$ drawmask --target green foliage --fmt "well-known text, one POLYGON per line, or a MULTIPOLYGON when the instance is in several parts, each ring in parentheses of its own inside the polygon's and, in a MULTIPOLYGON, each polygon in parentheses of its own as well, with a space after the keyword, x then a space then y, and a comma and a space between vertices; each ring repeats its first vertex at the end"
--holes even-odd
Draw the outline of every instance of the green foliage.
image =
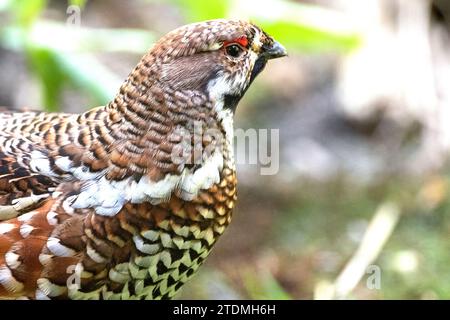
POLYGON ((42 88, 43 102, 48 111, 59 111, 59 103, 63 85, 66 79, 66 74, 60 63, 59 63, 57 54, 50 50, 41 48, 28 48, 27 52, 29 60, 36 76, 38 76, 42 88))
POLYGON ((291 300, 292 298, 282 287, 269 271, 262 274, 256 274, 249 272, 244 275, 244 285, 251 299, 262 300, 291 300))
POLYGON ((194 22, 198 21, 214 19, 222 18, 226 16, 230 4, 230 0, 217 0, 213 2, 208 0, 171 0, 178 6, 183 10, 185 15, 189 20, 194 22))
POLYGON ((355 48, 360 44, 360 40, 356 35, 346 34, 341 34, 332 30, 322 30, 306 24, 301 24, 288 21, 270 21, 260 24, 264 26, 264 30, 270 34, 275 35, 277 40, 288 48, 305 51, 321 51, 346 50, 355 48))
POLYGON ((32 49, 28 48, 28 57, 35 74, 41 85, 43 103, 47 111, 59 111, 61 94, 65 86, 70 85, 81 89, 90 94, 96 104, 101 105, 106 104, 114 95, 117 89, 108 79, 110 76, 104 76, 108 72, 95 65, 96 61, 93 61, 89 58, 81 58, 77 56, 69 54, 63 54, 50 49, 37 47, 32 49))
POLYGON ((307 5, 284 0, 272 1, 264 1, 248 0, 244 1, 230 0, 209 1, 205 0, 170 0, 182 8, 187 20, 192 22, 218 18, 229 18, 246 17, 261 26, 289 49, 315 51, 346 50, 355 48, 361 43, 361 36, 354 30, 347 26, 343 18, 336 13, 314 5, 307 5), (325 23, 329 20, 333 23, 325 23))
MULTIPOLYGON (((45 0, 0 0, 0 8, 6 9, 13 19, 12 24, 0 29, 0 42, 7 47, 24 52, 32 71, 41 84, 43 105, 47 110, 56 111, 60 103, 62 89, 67 85, 80 87, 98 104, 103 104, 113 97, 112 88, 116 89, 117 85, 111 85, 115 78, 110 72, 91 59, 92 66, 88 69, 84 64, 87 59, 77 59, 77 55, 70 55, 68 50, 82 51, 87 53, 107 51, 144 52, 155 39, 150 32, 142 30, 117 30, 105 29, 101 30, 84 28, 78 29, 69 29, 64 23, 52 22, 42 22, 38 18, 49 2, 45 0), (97 81, 98 77, 105 80, 101 82, 97 81), (116 41, 119 37, 124 41, 116 41), (85 70, 86 74, 78 71, 85 70)), ((338 32, 332 28, 323 27, 320 22, 327 17, 316 7, 306 7, 293 2, 283 1, 272 2, 275 10, 282 13, 273 19, 270 6, 266 4, 253 6, 254 10, 249 10, 248 1, 220 0, 212 2, 205 0, 168 0, 174 5, 181 8, 188 21, 198 21, 226 17, 233 18, 236 12, 253 20, 263 27, 291 50, 310 50, 317 51, 355 48, 359 40, 355 33, 338 32)), ((69 0, 67 5, 76 5, 83 8, 86 4, 87 0, 69 0)))
POLYGON ((328 256, 331 252, 334 259, 314 266, 308 279, 311 283, 301 285, 311 287, 323 280, 335 279, 348 259, 353 255, 359 243, 357 234, 362 231, 383 199, 392 199, 403 208, 404 212, 393 234, 386 244, 379 258, 374 263, 381 268, 381 290, 370 290, 364 286, 366 278, 361 280, 356 297, 392 299, 421 299, 425 298, 448 299, 450 295, 450 272, 448 267, 450 247, 448 236, 450 228, 450 199, 429 213, 418 203, 419 183, 415 181, 400 181, 396 179, 388 179, 376 185, 363 187, 353 186, 344 180, 327 181, 326 185, 317 183, 303 185, 285 212, 278 214, 282 218, 278 219, 271 232, 271 241, 278 244, 279 252, 284 253, 289 259, 288 263, 296 263, 304 266, 312 259, 318 259, 324 253, 328 256), (417 266, 410 270, 402 268, 401 256, 405 251, 417 259, 417 266))
POLYGON ((85 5, 87 1, 88 0, 69 0, 69 4, 71 5, 75 5, 81 7, 82 9, 85 5))
POLYGON ((27 28, 32 26, 32 25, 38 17, 41 12, 45 7, 48 2, 45 0, 35 0, 31 1, 27 0, 18 0, 9 2, 10 9, 13 13, 17 24, 22 27, 27 28))
MULTIPOLYGON (((37 19, 44 8, 47 1, 37 0, 35 1, 10 1, 5 3, 4 7, 10 14, 13 19, 11 24, 0 29, 0 44, 12 50, 23 52, 33 73, 41 87, 42 105, 48 111, 60 111, 61 93, 66 86, 75 86, 83 90, 92 98, 94 104, 99 105, 107 103, 114 95, 120 82, 110 71, 103 67, 92 57, 87 57, 70 51, 88 53, 111 51, 134 52, 140 53, 145 52, 154 40, 153 35, 147 31, 127 29, 95 29, 71 27, 59 22, 42 22, 37 19), (120 37, 124 41, 117 41, 120 37)), ((87 1, 74 0, 69 3, 83 7, 87 1)))

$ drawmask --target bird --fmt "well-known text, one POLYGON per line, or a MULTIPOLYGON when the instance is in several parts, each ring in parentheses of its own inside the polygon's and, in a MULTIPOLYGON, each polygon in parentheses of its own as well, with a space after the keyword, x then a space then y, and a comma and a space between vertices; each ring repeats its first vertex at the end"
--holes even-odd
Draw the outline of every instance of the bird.
POLYGON ((254 23, 242 20, 219 19, 188 24, 171 31, 155 43, 133 69, 112 100, 104 106, 96 107, 80 114, 35 112, 1 112, 0 117, 0 299, 46 300, 51 299, 117 300, 171 299, 196 272, 230 222, 237 198, 236 168, 233 151, 233 117, 239 101, 269 60, 286 56, 286 49, 254 23))

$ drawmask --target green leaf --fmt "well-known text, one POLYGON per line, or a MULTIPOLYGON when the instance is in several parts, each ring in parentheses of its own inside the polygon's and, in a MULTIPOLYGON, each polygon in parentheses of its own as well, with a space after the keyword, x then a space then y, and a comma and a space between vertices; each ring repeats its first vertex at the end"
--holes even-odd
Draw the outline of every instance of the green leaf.
POLYGON ((218 0, 214 1, 204 0, 172 0, 176 5, 182 9, 188 21, 197 21, 208 20, 212 19, 223 18, 227 15, 229 4, 229 0, 218 0))
POLYGON ((75 5, 81 7, 79 8, 84 8, 84 7, 86 4, 87 0, 69 0, 69 5, 75 5))
POLYGON ((48 1, 45 0, 16 0, 10 2, 10 8, 15 16, 16 22, 20 27, 26 28, 30 27, 45 7, 48 1))
POLYGON ((275 22, 262 22, 261 24, 266 32, 267 32, 288 48, 293 49, 298 49, 304 51, 319 51, 342 50, 348 50, 356 48, 361 44, 361 38, 355 34, 343 34, 329 30, 322 30, 318 28, 307 25, 303 25, 299 23, 294 23, 286 21, 277 21, 275 22))
POLYGON ((105 67, 96 59, 90 55, 70 54, 63 54, 55 52, 59 64, 64 71, 66 78, 70 84, 74 85, 91 95, 95 99, 94 103, 98 105, 103 105, 110 101, 115 95, 119 89, 122 80, 105 67))
MULTIPOLYGON (((155 41, 154 35, 150 32, 138 29, 109 29, 77 27, 72 27, 62 23, 40 20, 34 24, 32 28, 27 31, 26 41, 34 46, 52 49, 61 52, 131 52, 140 54, 146 52, 155 41)), ((22 36, 21 38, 22 29, 15 27, 0 28, 0 40, 4 46, 17 50, 21 50, 22 36)))
POLYGON ((244 12, 250 17, 251 21, 255 22, 289 49, 297 49, 313 51, 322 51, 348 49, 352 49, 356 47, 360 44, 362 37, 361 32, 350 22, 344 14, 338 11, 317 5, 314 5, 282 0, 266 0, 258 1, 254 0, 240 1, 234 0, 231 12, 244 12))
POLYGON ((33 47, 29 46, 26 51, 28 58, 34 73, 37 77, 41 85, 42 99, 42 104, 47 111, 60 111, 61 94, 64 88, 69 85, 77 87, 84 91, 92 97, 96 105, 103 105, 110 101, 114 96, 120 85, 121 81, 95 59, 91 57, 73 54, 63 54, 47 48, 33 47))
POLYGON ((64 72, 60 66, 55 55, 51 50, 33 47, 29 47, 27 50, 27 56, 35 74, 40 80, 43 101, 42 102, 47 111, 58 111, 62 88, 62 86, 66 79, 64 72))
POLYGON ((337 11, 316 5, 304 4, 292 1, 280 0, 222 0, 218 1, 194 0, 171 0, 182 9, 188 21, 199 21, 217 18, 236 18, 240 17, 255 22, 289 49, 314 51, 347 50, 358 47, 362 40, 361 33, 347 21, 346 16, 337 11))
POLYGON ((32 28, 27 30, 17 27, 0 28, 0 41, 4 47, 17 51, 25 51, 30 64, 30 69, 38 79, 42 89, 42 105, 49 111, 58 111, 60 104, 61 92, 68 85, 75 86, 88 94, 96 105, 103 105, 112 99, 119 88, 122 81, 96 59, 88 54, 79 54, 86 52, 132 52, 140 54, 148 50, 154 40, 153 35, 147 31, 128 29, 98 29, 72 28, 60 23, 52 23, 41 21, 34 24, 32 28), (124 39, 118 42, 117 39, 124 39))

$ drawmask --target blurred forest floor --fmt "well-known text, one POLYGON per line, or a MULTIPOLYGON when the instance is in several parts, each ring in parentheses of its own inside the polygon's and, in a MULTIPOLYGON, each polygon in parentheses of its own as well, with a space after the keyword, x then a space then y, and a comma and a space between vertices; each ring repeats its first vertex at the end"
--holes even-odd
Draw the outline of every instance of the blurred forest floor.
MULTIPOLYGON (((448 165, 448 148, 450 144, 450 112, 442 111, 449 108, 449 34, 450 8, 445 1, 387 0, 360 1, 356 0, 311 1, 293 1, 314 9, 323 9, 340 23, 354 17, 357 32, 363 34, 364 40, 357 48, 301 48, 302 38, 294 35, 288 44, 289 58, 270 63, 238 106, 235 127, 240 128, 280 128, 280 171, 274 176, 261 176, 256 165, 238 165, 239 199, 232 223, 201 270, 183 290, 179 298, 200 299, 235 299, 239 298, 302 299, 333 297, 329 290, 362 241, 374 215, 383 203, 392 202, 399 208, 400 218, 373 263, 381 270, 381 288, 371 288, 366 284, 370 274, 364 273, 357 286, 345 297, 352 299, 450 299, 450 212, 448 165)), ((204 17, 193 1, 96 0, 86 2, 81 14, 81 27, 110 29, 145 30, 150 34, 133 34, 137 39, 157 37, 178 26, 204 17)), ((0 106, 37 108, 53 100, 43 98, 42 74, 33 72, 33 61, 42 64, 46 60, 30 60, 23 51, 12 48, 4 35, 0 39, 0 106)), ((78 72, 79 81, 69 81, 65 68, 62 77, 71 84, 60 88, 63 92, 57 106, 59 110, 77 113, 104 101, 110 92, 94 94, 83 86, 83 73, 100 72, 99 65, 105 68, 109 88, 113 93, 143 54, 138 44, 130 53, 122 49, 89 53, 98 63, 78 72)), ((67 18, 65 1, 49 1, 40 18, 64 22, 67 18)), ((2 10, 0 2, 0 33, 12 24, 11 12, 2 10)), ((262 1, 269 11, 283 1, 262 1)), ((236 6, 236 2, 223 0, 217 3, 236 6)), ((210 3, 205 17, 216 9, 210 3)), ((121 42, 120 32, 111 39, 121 42)))

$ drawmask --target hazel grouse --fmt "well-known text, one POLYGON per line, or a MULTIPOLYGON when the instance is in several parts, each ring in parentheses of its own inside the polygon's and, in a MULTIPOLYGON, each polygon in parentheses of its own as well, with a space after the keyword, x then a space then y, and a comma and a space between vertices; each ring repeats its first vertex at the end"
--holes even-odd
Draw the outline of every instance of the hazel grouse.
POLYGON ((108 105, 95 108, 81 114, 32 112, 0 114, 0 299, 152 299, 171 298, 195 272, 208 255, 214 244, 230 222, 236 199, 236 177, 233 153, 233 114, 237 104, 254 79, 263 69, 269 59, 286 56, 285 48, 255 25, 244 21, 213 20, 180 27, 161 38, 141 60, 125 81, 116 96, 108 105))

